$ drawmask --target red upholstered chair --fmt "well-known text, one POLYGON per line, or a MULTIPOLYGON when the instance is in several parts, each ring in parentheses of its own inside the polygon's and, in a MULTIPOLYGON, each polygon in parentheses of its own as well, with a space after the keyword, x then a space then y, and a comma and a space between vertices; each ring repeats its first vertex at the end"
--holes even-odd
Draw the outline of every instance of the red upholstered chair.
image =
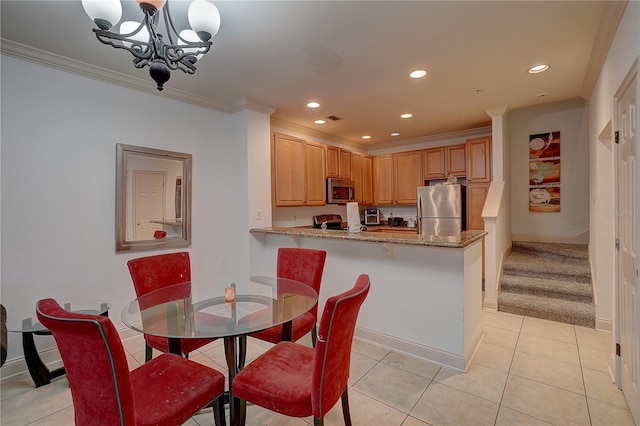
POLYGON ((225 425, 223 395, 225 384, 224 375, 215 370, 173 354, 163 354, 130 372, 121 340, 110 319, 104 316, 72 313, 65 310, 54 299, 43 299, 37 303, 37 315, 40 322, 51 331, 57 343, 71 389, 76 425, 180 425, 213 401, 215 425, 225 425))
MULTIPOLYGON (((127 263, 137 296, 140 297, 152 291, 171 285, 191 281, 189 252, 180 252, 160 255, 156 255, 133 259, 127 263)), ((169 352, 169 343, 167 338, 149 335, 145 335, 145 360, 149 361, 152 357, 153 348, 165 353, 169 352)), ((187 357, 189 353, 211 342, 216 339, 180 339, 181 352, 187 357)))
MULTIPOLYGON (((300 248, 279 248, 277 259, 277 277, 290 279, 304 283, 311 287, 319 294, 326 257, 326 251, 300 248)), ((285 334, 283 324, 250 334, 251 337, 272 343, 277 343, 281 341, 297 341, 311 331, 313 347, 316 343, 318 307, 317 303, 310 311, 292 321, 291 328, 291 337, 285 334)), ((239 340, 240 361, 239 366, 243 368, 246 357, 246 336, 242 336, 239 340)))
POLYGON ((317 344, 314 348, 290 342, 280 342, 256 359, 236 375, 232 383, 233 396, 240 399, 240 423, 244 425, 246 418, 246 401, 288 416, 297 417, 314 416, 314 425, 322 425, 326 413, 341 399, 345 425, 351 425, 348 401, 347 383, 349 374, 352 340, 359 310, 369 291, 370 283, 368 275, 359 275, 353 289, 327 299, 320 322, 317 339, 317 344))

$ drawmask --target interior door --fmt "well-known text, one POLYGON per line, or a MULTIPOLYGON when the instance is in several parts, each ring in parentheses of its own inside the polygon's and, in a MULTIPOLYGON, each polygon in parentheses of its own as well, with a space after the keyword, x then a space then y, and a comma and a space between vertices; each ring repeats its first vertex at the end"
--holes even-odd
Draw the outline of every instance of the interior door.
POLYGON ((638 184, 637 155, 637 122, 638 118, 637 103, 637 68, 621 87, 616 96, 616 136, 618 144, 617 178, 618 182, 617 201, 617 214, 619 250, 618 256, 617 303, 618 326, 617 341, 619 345, 618 379, 630 409, 636 422, 640 422, 640 325, 639 305, 640 293, 638 287, 638 251, 639 247, 638 210, 638 193, 640 189, 638 184))
POLYGON ((135 222, 134 233, 134 240, 148 240, 153 239, 153 234, 155 229, 161 229, 163 225, 150 223, 149 220, 163 220, 164 216, 165 196, 165 172, 134 171, 134 190, 133 213, 135 222))

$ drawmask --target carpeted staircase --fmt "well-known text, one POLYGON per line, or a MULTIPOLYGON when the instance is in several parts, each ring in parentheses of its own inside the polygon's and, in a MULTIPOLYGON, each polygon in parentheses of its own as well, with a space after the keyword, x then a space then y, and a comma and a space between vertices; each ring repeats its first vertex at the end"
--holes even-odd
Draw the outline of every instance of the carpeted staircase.
POLYGON ((504 261, 500 292, 498 299, 498 310, 511 313, 594 328, 595 324, 595 311, 588 256, 587 245, 520 242, 513 242, 511 252, 504 261))

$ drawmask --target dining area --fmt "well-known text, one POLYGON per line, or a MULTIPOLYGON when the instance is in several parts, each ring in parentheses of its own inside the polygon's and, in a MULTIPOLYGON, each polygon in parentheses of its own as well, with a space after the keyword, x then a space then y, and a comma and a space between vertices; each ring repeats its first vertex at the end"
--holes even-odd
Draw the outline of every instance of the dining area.
POLYGON ((55 337, 71 392, 75 424, 182 424, 208 410, 215 425, 245 425, 247 406, 259 406, 283 415, 302 418, 312 416, 314 425, 322 425, 324 416, 336 404, 341 406, 345 425, 351 424, 348 396, 349 361, 358 312, 369 291, 369 276, 362 274, 341 293, 329 297, 321 308, 317 305, 327 252, 298 248, 282 248, 278 255, 276 276, 251 276, 192 281, 189 252, 181 252, 139 257, 128 261, 127 265, 137 297, 126 304, 120 313, 122 323, 144 338, 144 359, 141 365, 131 368, 123 343, 109 316, 72 310, 52 298, 41 298, 36 305, 37 320, 55 337), (189 355, 208 346, 218 346, 224 354, 224 363, 204 364, 190 359, 189 355), (269 347, 253 348, 259 340, 269 347), (296 343, 307 338, 311 344, 296 343))

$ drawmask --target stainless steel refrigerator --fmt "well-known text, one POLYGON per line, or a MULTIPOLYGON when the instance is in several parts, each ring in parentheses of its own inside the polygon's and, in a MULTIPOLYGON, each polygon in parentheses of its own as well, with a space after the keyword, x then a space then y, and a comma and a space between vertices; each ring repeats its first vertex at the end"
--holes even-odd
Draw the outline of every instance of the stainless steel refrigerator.
POLYGON ((436 236, 459 237, 462 230, 466 230, 466 187, 459 184, 442 184, 434 186, 425 186, 417 188, 417 198, 418 226, 420 235, 425 236, 436 236))

